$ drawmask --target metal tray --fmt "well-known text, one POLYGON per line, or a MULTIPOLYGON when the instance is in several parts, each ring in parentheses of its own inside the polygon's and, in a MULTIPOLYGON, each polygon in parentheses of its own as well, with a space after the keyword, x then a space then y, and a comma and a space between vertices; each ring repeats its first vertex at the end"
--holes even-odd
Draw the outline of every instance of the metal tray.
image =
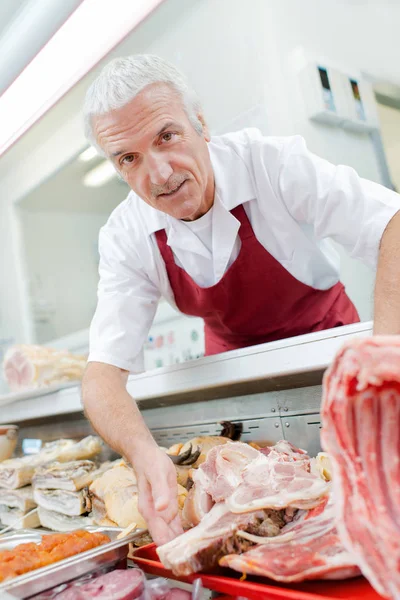
MULTIPOLYGON (((118 534, 122 531, 121 528, 111 527, 98 527, 91 526, 83 528, 87 531, 104 533, 109 536, 111 541, 108 543, 45 567, 27 573, 0 584, 0 597, 25 599, 92 572, 115 565, 126 559, 129 551, 129 543, 144 533, 144 529, 138 530, 121 539, 116 539, 118 534)), ((22 530, 0 539, 0 550, 11 549, 21 543, 33 542, 40 543, 42 536, 54 532, 39 530, 22 530)))

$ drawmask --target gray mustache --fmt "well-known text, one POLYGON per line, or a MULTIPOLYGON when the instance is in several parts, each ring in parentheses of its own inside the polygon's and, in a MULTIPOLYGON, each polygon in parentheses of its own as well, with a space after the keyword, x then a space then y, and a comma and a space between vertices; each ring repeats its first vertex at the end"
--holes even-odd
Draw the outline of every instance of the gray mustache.
POLYGON ((182 183, 188 179, 188 174, 175 174, 171 176, 171 177, 165 185, 161 186, 156 185, 152 185, 151 192, 154 198, 155 198, 162 194, 167 194, 178 188, 182 183))

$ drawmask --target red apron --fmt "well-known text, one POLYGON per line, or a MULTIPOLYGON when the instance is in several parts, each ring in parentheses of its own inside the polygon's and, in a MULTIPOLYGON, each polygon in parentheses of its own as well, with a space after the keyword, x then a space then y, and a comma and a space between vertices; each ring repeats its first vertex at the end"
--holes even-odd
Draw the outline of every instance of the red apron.
POLYGON ((357 311, 345 292, 344 286, 339 282, 327 290, 319 290, 302 283, 290 274, 257 240, 243 206, 239 205, 231 212, 240 222, 239 234, 241 243, 239 255, 217 284, 203 289, 175 262, 172 250, 168 244, 165 230, 156 231, 156 240, 165 265, 177 307, 182 313, 203 318, 205 323, 205 354, 210 355, 231 350, 358 322, 359 318, 357 311))

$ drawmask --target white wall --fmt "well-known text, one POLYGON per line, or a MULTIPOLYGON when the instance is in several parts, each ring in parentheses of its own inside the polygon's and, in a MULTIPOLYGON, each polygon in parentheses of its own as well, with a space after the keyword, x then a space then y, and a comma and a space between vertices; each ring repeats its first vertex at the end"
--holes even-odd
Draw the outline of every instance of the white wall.
MULTIPOLYGON (((355 167, 361 175, 378 181, 380 176, 372 145, 367 136, 352 134, 309 123, 306 118, 297 79, 297 66, 304 56, 325 57, 338 65, 347 67, 355 72, 365 71, 376 77, 399 83, 398 55, 399 49, 397 25, 400 21, 400 3, 389 0, 278 0, 205 0, 189 3, 185 0, 165 0, 170 12, 155 32, 150 43, 146 42, 139 30, 123 43, 123 54, 140 51, 156 52, 173 61, 186 72, 203 100, 206 115, 213 130, 221 129, 241 113, 260 103, 267 107, 269 133, 275 135, 303 134, 312 150, 336 163, 346 163, 355 167)), ((44 143, 39 141, 27 161, 24 156, 23 141, 17 146, 22 149, 18 156, 14 153, 5 173, 0 167, 0 224, 5 242, 0 277, 3 286, 0 301, 0 317, 7 320, 6 329, 13 331, 22 339, 28 335, 26 313, 21 296, 24 290, 18 270, 11 257, 10 235, 7 205, 24 193, 53 166, 61 159, 67 160, 84 143, 77 103, 73 112, 66 114, 62 124, 54 123, 52 137, 44 143)), ((343 269, 344 279, 353 297, 357 299, 363 318, 370 318, 373 274, 345 259, 343 269)), ((60 113, 60 105, 54 109, 60 113)))
POLYGON ((396 189, 400 191, 400 110, 383 105, 378 104, 378 110, 382 133, 382 138, 387 159, 391 177, 396 189))
POLYGON ((107 215, 95 214, 48 212, 33 212, 23 210, 21 214, 21 222, 24 241, 24 250, 32 302, 36 305, 36 326, 36 342, 41 343, 86 328, 90 322, 96 305, 97 273, 98 260, 97 249, 98 231, 107 219, 107 215))

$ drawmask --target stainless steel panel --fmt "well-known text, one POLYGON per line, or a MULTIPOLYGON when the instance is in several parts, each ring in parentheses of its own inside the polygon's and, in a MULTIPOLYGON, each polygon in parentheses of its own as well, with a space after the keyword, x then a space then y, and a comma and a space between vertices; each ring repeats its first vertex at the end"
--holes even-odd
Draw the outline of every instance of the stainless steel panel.
POLYGON ((321 451, 320 440, 321 419, 319 413, 307 415, 290 416, 286 418, 281 417, 283 434, 286 439, 298 447, 308 451, 310 456, 315 456, 321 451))
MULTIPOLYGON (((206 435, 214 435, 219 434, 221 427, 213 423, 204 423, 200 425, 183 426, 153 429, 152 432, 154 437, 159 445, 166 447, 179 442, 185 442, 194 437, 206 435)), ((281 419, 278 417, 266 418, 247 420, 242 421, 244 426, 242 437, 242 441, 269 442, 275 442, 280 440, 283 436, 281 419)))
MULTIPOLYGON (((184 405, 170 405, 166 404, 161 408, 146 409, 142 406, 142 413, 149 428, 165 427, 174 427, 178 423, 182 425, 198 425, 202 423, 219 422, 223 420, 241 421, 257 417, 277 416, 279 412, 278 404, 281 392, 272 392, 263 394, 259 394, 192 403, 189 397, 184 405)), ((218 433, 221 428, 217 428, 218 433)))
POLYGON ((317 385, 308 387, 291 389, 279 393, 278 403, 279 407, 279 414, 283 417, 298 414, 306 414, 319 412, 322 398, 322 385, 317 385))

